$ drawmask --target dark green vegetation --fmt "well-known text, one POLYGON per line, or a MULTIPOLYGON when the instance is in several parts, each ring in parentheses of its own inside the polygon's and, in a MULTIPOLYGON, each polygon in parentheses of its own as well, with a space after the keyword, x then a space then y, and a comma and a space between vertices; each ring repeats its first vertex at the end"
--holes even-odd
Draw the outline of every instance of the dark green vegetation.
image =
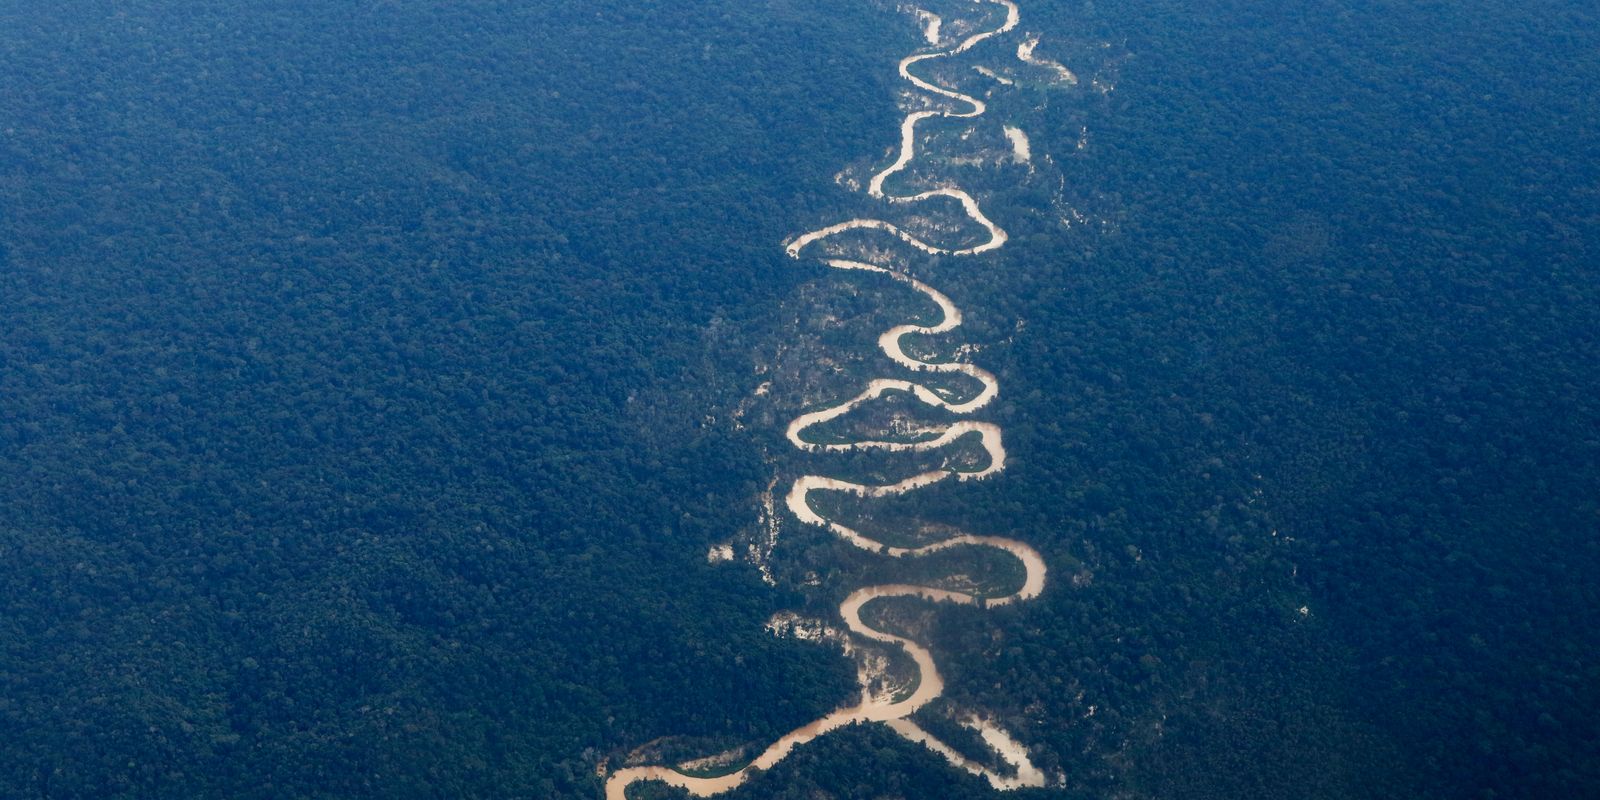
POLYGON ((797 74, 832 84, 838 110, 881 105, 870 52, 808 46, 877 27, 877 17, 849 3, 825 4, 794 20, 791 45, 771 51, 761 44, 780 13, 729 3, 438 3, 384 5, 314 2, 226 4, 128 3, 8 4, 0 16, 0 244, 0 797, 543 797, 588 795, 602 750, 672 732, 763 739, 808 719, 848 687, 847 667, 825 652, 775 642, 760 625, 788 600, 745 572, 709 568, 703 543, 749 522, 758 455, 701 426, 716 397, 707 382, 746 380, 749 355, 720 331, 740 330, 782 296, 791 270, 779 248, 794 191, 872 143, 850 130, 861 115, 812 107, 797 74))
MULTIPOLYGON (((694 735, 709 748, 767 739, 849 696, 848 667, 826 650, 771 640, 760 624, 802 596, 762 586, 749 568, 706 566, 704 548, 751 524, 772 430, 733 432, 726 415, 759 382, 751 368, 784 337, 801 281, 827 277, 784 258, 776 243, 832 212, 835 170, 894 141, 893 60, 918 44, 909 20, 859 2, 323 3, 0 4, 0 797, 595 797, 594 765, 664 734, 694 735)), ((987 210, 1016 236, 998 257, 931 265, 927 274, 970 315, 955 341, 1002 342, 978 358, 1000 374, 1011 469, 990 483, 930 489, 910 508, 969 529, 1030 540, 1050 557, 1056 583, 1041 601, 1004 611, 948 610, 933 618, 955 704, 991 708, 1081 797, 1579 798, 1600 795, 1600 399, 1600 55, 1600 18, 1575 0, 1441 4, 1098 1, 1090 8, 1024 3, 1025 24, 1074 69, 1115 79, 1109 97, 1019 91, 1002 113, 1062 162, 1069 201, 1114 223, 1108 230, 1060 227, 1041 181, 998 191, 987 210)), ((978 798, 992 793, 878 728, 821 739, 741 797, 978 798)), ((808 535, 792 537, 780 557, 838 565, 840 586, 884 571, 881 562, 808 535)))

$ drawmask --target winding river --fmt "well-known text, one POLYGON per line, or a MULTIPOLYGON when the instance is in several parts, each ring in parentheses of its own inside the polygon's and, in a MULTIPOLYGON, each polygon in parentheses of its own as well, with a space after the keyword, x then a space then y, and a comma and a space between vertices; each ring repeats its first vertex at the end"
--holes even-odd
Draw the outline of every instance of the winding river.
MULTIPOLYGON (((808 430, 890 393, 908 394, 924 405, 961 416, 989 406, 1000 388, 994 374, 969 363, 925 361, 907 353, 900 343, 905 336, 948 333, 962 324, 961 312, 945 294, 898 270, 852 259, 824 257, 822 263, 834 269, 882 274, 929 298, 942 313, 934 325, 901 324, 881 334, 877 345, 895 363, 915 374, 962 374, 982 387, 967 398, 908 379, 884 378, 872 379, 860 393, 836 405, 801 415, 788 425, 786 437, 799 450, 808 452, 883 451, 932 451, 976 436, 987 456, 987 464, 975 469, 943 467, 885 485, 862 484, 820 475, 803 475, 794 481, 786 496, 785 507, 800 523, 822 527, 854 546, 890 558, 913 558, 953 548, 986 547, 1007 553, 1023 564, 1025 575, 1020 587, 998 598, 925 585, 891 584, 864 587, 847 595, 837 612, 851 635, 900 650, 914 662, 918 677, 910 694, 874 695, 864 681, 859 702, 836 710, 779 738, 742 768, 718 777, 693 777, 668 766, 630 767, 613 772, 605 783, 606 800, 626 800, 629 785, 657 780, 701 797, 724 793, 783 760, 798 746, 834 730, 857 723, 881 723, 905 739, 925 746, 958 768, 983 777, 997 789, 1045 786, 1047 777, 1030 763, 1027 750, 994 723, 972 714, 959 722, 980 737, 1009 767, 1009 775, 969 760, 915 723, 911 716, 943 694, 944 684, 932 652, 919 642, 876 628, 862 619, 863 608, 882 598, 913 598, 932 603, 995 607, 1038 598, 1046 585, 1046 566, 1040 554, 1027 544, 1006 538, 960 533, 921 547, 890 546, 816 511, 809 500, 815 492, 842 492, 870 498, 899 495, 952 479, 960 481, 984 479, 1005 469, 1006 455, 1000 428, 992 423, 964 419, 922 431, 933 436, 913 441, 871 440, 822 444, 806 438, 808 430)), ((969 256, 997 250, 1007 244, 1006 232, 985 215, 973 195, 952 185, 902 196, 886 192, 885 182, 908 167, 917 155, 917 126, 930 118, 971 119, 987 112, 984 101, 921 77, 913 69, 922 62, 953 57, 1017 28, 1020 12, 1014 0, 972 0, 976 3, 1004 8, 1005 18, 999 26, 966 36, 943 49, 909 55, 898 63, 900 77, 950 108, 909 112, 901 124, 897 160, 871 178, 867 193, 891 204, 906 205, 938 200, 958 202, 966 218, 987 231, 987 239, 964 247, 941 247, 883 219, 851 219, 797 236, 784 245, 789 256, 802 259, 816 244, 849 231, 876 230, 891 234, 907 245, 928 255, 969 256)), ((922 12, 926 37, 934 47, 940 46, 940 18, 922 12)), ((1033 39, 1018 56, 1031 63, 1033 39)))

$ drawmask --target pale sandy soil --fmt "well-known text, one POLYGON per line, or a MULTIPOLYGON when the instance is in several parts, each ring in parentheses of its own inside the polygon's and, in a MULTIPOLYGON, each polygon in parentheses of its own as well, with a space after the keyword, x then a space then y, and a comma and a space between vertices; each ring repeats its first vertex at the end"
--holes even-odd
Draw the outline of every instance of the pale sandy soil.
POLYGON ((1005 126, 1003 130, 1012 147, 1014 160, 1020 163, 1028 163, 1031 159, 1031 145, 1026 133, 1019 128, 1011 126, 1005 126))
POLYGON ((885 723, 893 730, 910 741, 922 744, 947 760, 954 766, 984 778, 997 790, 1011 790, 1028 787, 1035 788, 1046 786, 1045 774, 1033 766, 1026 750, 1001 729, 989 722, 975 718, 963 722, 964 726, 978 731, 986 744, 997 752, 1017 773, 1013 776, 1007 776, 970 760, 909 719, 899 719, 885 723))
POLYGON ((745 755, 746 749, 741 746, 724 752, 701 758, 683 762, 677 765, 679 770, 698 771, 724 767, 735 763, 745 755))
POLYGON ((1056 61, 1045 59, 1035 55, 1035 51, 1040 42, 1040 37, 1032 36, 1018 45, 1016 52, 1017 58, 1024 63, 1051 70, 1062 83, 1070 85, 1077 84, 1078 78, 1070 69, 1056 61))
POLYGON ((940 44, 940 32, 942 25, 942 19, 939 15, 917 8, 916 13, 923 26, 924 39, 931 45, 936 46, 940 44))
POLYGON ((1005 86, 1015 86, 1015 81, 988 68, 980 65, 972 68, 980 74, 1005 86))

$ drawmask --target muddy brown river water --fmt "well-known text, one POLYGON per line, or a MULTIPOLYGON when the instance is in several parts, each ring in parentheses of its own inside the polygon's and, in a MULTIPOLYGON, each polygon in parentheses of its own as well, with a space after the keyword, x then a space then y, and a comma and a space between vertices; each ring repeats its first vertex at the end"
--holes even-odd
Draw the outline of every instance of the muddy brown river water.
MULTIPOLYGON (((987 456, 987 465, 975 470, 935 469, 886 485, 861 484, 820 475, 803 475, 795 480, 786 496, 785 507, 800 523, 822 527, 853 545, 887 557, 912 558, 954 548, 981 547, 1001 550, 1020 561, 1026 574, 1021 586, 1005 596, 983 596, 934 586, 890 584, 865 587, 848 594, 837 611, 850 635, 902 651, 916 666, 915 688, 909 693, 873 694, 864 682, 859 700, 779 737, 742 768, 718 777, 693 777, 668 766, 631 767, 612 772, 605 785, 606 800, 626 800, 628 786, 656 780, 704 797, 724 793, 785 759, 796 747, 847 725, 879 722, 908 740, 925 746, 955 767, 985 778, 997 789, 1045 786, 1047 777, 1030 763, 1028 750, 993 722, 973 714, 961 719, 1009 768, 1008 775, 973 762, 920 727, 910 717, 943 694, 945 686, 933 654, 920 643, 873 627, 862 620, 863 608, 883 598, 915 598, 929 603, 995 607, 1038 598, 1046 584, 1047 566, 1037 550, 1013 539, 962 533, 919 547, 892 547, 816 511, 809 501, 814 492, 842 492, 869 497, 899 495, 949 480, 981 480, 1003 471, 1007 457, 998 425, 968 419, 920 429, 930 437, 909 441, 874 440, 823 444, 806 439, 806 431, 892 392, 908 393, 925 405, 963 416, 988 406, 1000 392, 998 382, 992 373, 965 362, 930 362, 908 355, 899 343, 904 336, 947 333, 962 324, 961 312, 948 297, 921 281, 889 267, 843 258, 823 258, 823 263, 835 269, 885 274, 929 298, 941 310, 941 320, 933 325, 898 324, 879 336, 878 345, 893 362, 915 373, 959 373, 979 382, 979 392, 960 400, 909 379, 874 378, 858 395, 835 405, 801 415, 789 424, 786 437, 797 449, 812 452, 865 450, 933 451, 970 436, 978 437, 987 456)), ((996 27, 969 35, 947 49, 908 55, 899 62, 898 74, 917 89, 949 102, 951 109, 913 111, 902 120, 897 160, 871 178, 868 194, 895 205, 956 201, 966 218, 988 231, 986 241, 955 249, 934 244, 888 221, 860 217, 798 235, 784 245, 789 256, 802 259, 815 245, 852 230, 884 230, 918 251, 932 255, 970 256, 999 249, 1007 243, 1007 233, 984 214, 974 196, 957 187, 944 187, 907 195, 886 194, 885 181, 906 169, 917 156, 917 126, 930 118, 973 119, 987 111, 984 101, 918 76, 913 68, 920 63, 957 56, 987 40, 1013 31, 1019 25, 1020 10, 1013 0, 974 0, 974 4, 1000 6, 1006 19, 996 27)), ((939 45, 940 17, 919 11, 929 43, 939 45)), ((1018 48, 1018 57, 1029 64, 1049 63, 1033 58, 1034 37, 1018 48)))

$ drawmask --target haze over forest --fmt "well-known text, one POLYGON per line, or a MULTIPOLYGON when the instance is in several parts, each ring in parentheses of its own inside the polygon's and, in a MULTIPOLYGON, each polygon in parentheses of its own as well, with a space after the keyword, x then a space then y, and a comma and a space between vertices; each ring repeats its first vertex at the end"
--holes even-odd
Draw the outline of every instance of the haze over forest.
MULTIPOLYGON (((1600 12, 1579 0, 1017 1, 1014 27, 1002 0, 593 0, 589 2, 273 0, 0 2, 0 798, 600 798, 619 770, 675 767, 708 777, 738 770, 787 734, 862 702, 860 717, 749 773, 730 800, 1058 798, 1592 798, 1600 795, 1600 12), (840 488, 920 479, 912 488, 862 498, 840 488)), ((618 785, 634 800, 687 796, 648 777, 618 785)))

